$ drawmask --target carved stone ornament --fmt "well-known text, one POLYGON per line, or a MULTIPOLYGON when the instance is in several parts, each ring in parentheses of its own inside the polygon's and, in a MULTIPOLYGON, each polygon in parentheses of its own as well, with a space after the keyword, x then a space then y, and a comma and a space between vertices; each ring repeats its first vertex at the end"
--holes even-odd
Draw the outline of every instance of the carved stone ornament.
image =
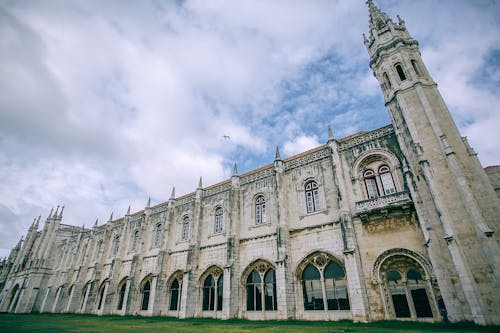
POLYGON ((373 266, 372 275, 372 282, 376 284, 380 283, 384 277, 380 274, 390 266, 404 265, 408 266, 409 265, 414 267, 417 266, 423 271, 426 279, 434 280, 434 275, 432 267, 428 259, 423 255, 417 252, 402 248, 394 248, 385 251, 377 258, 373 266))

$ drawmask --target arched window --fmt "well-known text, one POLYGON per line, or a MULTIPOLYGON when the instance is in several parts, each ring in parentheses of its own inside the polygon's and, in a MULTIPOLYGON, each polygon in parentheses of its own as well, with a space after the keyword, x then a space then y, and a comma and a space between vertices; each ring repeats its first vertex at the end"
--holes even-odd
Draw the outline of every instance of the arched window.
POLYGON ((320 209, 319 202, 319 195, 318 186, 316 182, 314 181, 309 181, 305 186, 305 191, 306 203, 307 213, 309 213, 317 211, 320 209))
POLYGON ((367 193, 369 199, 375 198, 379 196, 379 193, 375 176, 375 174, 372 169, 367 169, 369 170, 364 171, 363 176, 367 193))
POLYGON ((414 306, 417 318, 433 317, 432 311, 430 305, 428 296, 426 290, 425 282, 422 277, 421 273, 414 269, 409 269, 406 274, 407 280, 407 285, 410 291, 411 296, 414 306))
POLYGON ((326 267, 324 271, 324 276, 326 288, 328 310, 349 310, 349 305, 347 287, 347 282, 344 271, 338 263, 331 261, 326 267))
POLYGON ((15 312, 17 305, 18 297, 17 293, 19 289, 19 284, 16 284, 12 290, 11 292, 8 309, 9 310, 13 312, 15 312))
POLYGON ((264 309, 266 311, 273 311, 277 310, 276 283, 276 278, 274 269, 268 264, 263 262, 260 262, 254 265, 255 268, 248 274, 246 282, 247 311, 260 311, 264 309))
POLYGON ((180 286, 179 282, 177 278, 175 278, 171 285, 170 290, 170 304, 169 308, 171 311, 175 311, 179 309, 180 307, 180 297, 181 293, 180 286))
POLYGON ((120 244, 120 237, 118 236, 117 235, 114 239, 114 243, 113 248, 112 255, 115 256, 117 255, 119 250, 120 244))
POLYGON ((391 172, 388 166, 384 165, 379 168, 379 174, 383 189, 385 195, 396 193, 396 189, 394 183, 391 172))
POLYGON ((155 234, 155 238, 154 245, 155 247, 159 247, 161 246, 162 236, 162 225, 161 223, 156 226, 155 234))
POLYGON ((402 81, 406 80, 406 76, 401 65, 402 64, 396 64, 395 67, 401 81, 402 81))
POLYGON ((217 207, 215 211, 214 231, 215 234, 221 233, 223 230, 223 212, 222 208, 218 207, 217 207))
POLYGON ((189 216, 188 218, 187 216, 183 218, 181 236, 181 240, 183 241, 187 241, 189 238, 189 216))
POLYGON ((305 261, 301 266, 306 265, 302 272, 301 276, 304 306, 304 310, 349 310, 350 306, 348 294, 347 281, 345 272, 341 265, 324 254, 316 254, 305 261))
POLYGON ((266 222, 266 204, 265 199, 263 195, 260 195, 256 198, 255 203, 255 224, 258 225, 265 224, 266 222))
POLYGON ((101 310, 104 304, 104 299, 106 288, 106 282, 103 282, 99 291, 99 297, 97 310, 101 310))
POLYGON ((384 72, 383 75, 384 83, 387 89, 391 89, 392 87, 391 81, 390 80, 387 74, 387 73, 384 72))
POLYGON ((216 278, 210 273, 205 279, 203 286, 203 298, 202 309, 205 311, 216 311, 214 310, 220 311, 222 310, 223 294, 223 274, 216 278))
POLYGON ((122 310, 124 303, 125 294, 126 290, 127 282, 125 282, 127 281, 123 282, 119 290, 119 295, 117 307, 117 310, 122 310))
POLYGON ((247 311, 258 311, 262 310, 262 281, 259 273, 254 269, 251 274, 248 275, 246 286, 247 296, 247 311))
POLYGON ((414 70, 417 75, 417 76, 421 76, 421 72, 417 62, 415 61, 417 60, 411 60, 411 63, 414 70))
POLYGON ((151 285, 149 279, 144 285, 142 291, 142 297, 141 306, 141 310, 148 310, 149 306, 149 301, 151 289, 151 285))
POLYGON ((139 232, 140 231, 136 230, 133 235, 132 246, 132 252, 138 251, 137 250, 138 245, 139 241, 139 232))
POLYGON ((304 300, 304 310, 323 310, 324 308, 323 296, 321 282, 320 273, 318 269, 312 264, 308 264, 302 275, 303 292, 304 300))

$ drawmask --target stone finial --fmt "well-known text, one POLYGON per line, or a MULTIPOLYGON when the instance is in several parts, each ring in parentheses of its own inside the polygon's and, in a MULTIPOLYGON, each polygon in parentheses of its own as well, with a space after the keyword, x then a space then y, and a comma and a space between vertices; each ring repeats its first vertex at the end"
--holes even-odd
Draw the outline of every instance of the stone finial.
POLYGON ((281 160, 279 148, 280 147, 276 146, 275 159, 276 160, 281 160))
POLYGON ((51 218, 53 213, 53 208, 51 208, 51 210, 47 218, 47 220, 51 218))
POLYGON ((330 126, 328 126, 328 141, 330 141, 334 140, 334 136, 332 130, 330 126))
POLYGON ((171 194, 169 200, 175 200, 175 185, 172 189, 171 194))
POLYGON ((151 199, 152 198, 148 197, 148 202, 147 200, 146 208, 150 208, 151 203, 151 199))
POLYGON ((53 216, 55 218, 59 217, 58 216, 58 211, 60 206, 58 205, 56 208, 55 212, 53 216))
POLYGON ((113 220, 113 213, 112 211, 109 219, 109 221, 111 221, 113 220))
POLYGON ((63 214, 65 206, 63 205, 60 212, 58 216, 59 219, 62 219, 63 214))
POLYGON ((35 224, 35 228, 38 229, 40 220, 41 219, 41 215, 39 215, 39 218, 38 216, 37 220, 35 224))
POLYGON ((405 27, 405 21, 398 15, 397 14, 398 24, 399 26, 404 27, 405 27))
POLYGON ((130 215, 130 213, 131 205, 129 204, 126 214, 126 215, 130 215))
POLYGON ((200 175, 199 182, 197 188, 198 189, 202 189, 203 188, 202 185, 202 178, 200 175))
POLYGON ((233 172, 232 176, 238 176, 237 164, 235 163, 234 162, 233 172))
POLYGON ((94 224, 94 228, 96 228, 98 224, 98 219, 96 219, 94 224))

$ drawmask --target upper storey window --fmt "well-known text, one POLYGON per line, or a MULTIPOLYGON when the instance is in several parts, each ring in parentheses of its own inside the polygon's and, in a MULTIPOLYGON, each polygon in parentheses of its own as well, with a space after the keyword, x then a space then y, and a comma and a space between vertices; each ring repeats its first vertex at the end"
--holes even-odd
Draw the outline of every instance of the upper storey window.
POLYGON ((265 224, 266 222, 266 204, 265 199, 263 195, 261 195, 256 198, 255 205, 255 224, 258 225, 265 224))
POLYGON ((215 234, 221 233, 223 230, 223 211, 221 207, 217 207, 215 211, 214 231, 215 234))
POLYGON ((384 84, 386 88, 387 89, 391 89, 392 87, 392 85, 388 76, 387 73, 384 72, 383 74, 384 84))
POLYGON ((155 233, 155 237, 154 246, 156 247, 160 247, 162 239, 162 224, 158 224, 156 227, 155 233))
POLYGON ((188 240, 189 238, 189 216, 188 218, 187 216, 183 218, 181 234, 181 240, 184 241, 188 240))
POLYGON ((139 241, 139 232, 137 229, 134 233, 133 237, 132 250, 133 252, 137 251, 137 249, 139 241))
POLYGON ((116 236, 114 240, 114 243, 112 255, 115 256, 117 255, 119 250, 120 244, 120 237, 118 236, 116 236))
POLYGON ((309 181, 305 186, 305 191, 306 203, 307 213, 309 213, 317 211, 320 209, 319 202, 319 192, 317 183, 314 181, 309 181))
POLYGON ((417 60, 411 60, 411 63, 415 72, 418 75, 416 76, 421 76, 421 72, 417 62, 415 61, 417 60))
POLYGON ((366 189, 368 196, 368 198, 375 198, 379 196, 379 193, 376 179, 375 174, 372 169, 367 169, 363 174, 366 189))
POLYGON ((401 81, 402 81, 406 80, 406 76, 402 67, 401 64, 397 64, 396 63, 395 68, 398 74, 401 81))
POLYGON ((396 193, 396 190, 392 175, 388 166, 384 165, 379 168, 379 174, 383 189, 385 195, 396 193))

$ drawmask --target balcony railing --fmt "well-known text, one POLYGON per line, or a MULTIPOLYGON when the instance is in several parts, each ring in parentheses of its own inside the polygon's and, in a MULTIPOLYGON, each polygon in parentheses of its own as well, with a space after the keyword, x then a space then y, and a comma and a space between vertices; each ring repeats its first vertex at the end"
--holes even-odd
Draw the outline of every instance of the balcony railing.
POLYGON ((405 191, 370 199, 356 202, 356 213, 359 214, 365 213, 374 210, 382 209, 397 206, 401 206, 412 202, 409 193, 405 191))

